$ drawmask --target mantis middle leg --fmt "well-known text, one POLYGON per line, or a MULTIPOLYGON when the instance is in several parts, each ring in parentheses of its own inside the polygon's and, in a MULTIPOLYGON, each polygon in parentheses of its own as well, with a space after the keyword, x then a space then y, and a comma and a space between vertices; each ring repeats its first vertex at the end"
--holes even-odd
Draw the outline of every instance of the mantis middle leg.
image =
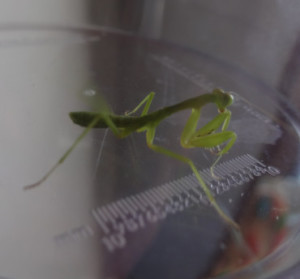
POLYGON ((146 115, 148 112, 153 99, 155 95, 155 93, 154 92, 150 92, 132 111, 128 112, 125 113, 126 116, 128 116, 135 113, 136 112, 141 108, 144 103, 145 105, 141 115, 142 116, 146 115))

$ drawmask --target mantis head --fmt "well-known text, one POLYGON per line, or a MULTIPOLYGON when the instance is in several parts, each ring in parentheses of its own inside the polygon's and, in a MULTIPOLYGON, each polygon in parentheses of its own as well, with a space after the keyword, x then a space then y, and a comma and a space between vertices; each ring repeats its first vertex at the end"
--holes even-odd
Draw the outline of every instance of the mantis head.
POLYGON ((215 100, 216 106, 217 104, 218 110, 221 112, 223 112, 227 109, 225 108, 229 106, 233 103, 234 99, 234 96, 228 92, 226 92, 221 89, 217 89, 219 88, 212 90, 212 94, 214 94, 216 99, 215 100))

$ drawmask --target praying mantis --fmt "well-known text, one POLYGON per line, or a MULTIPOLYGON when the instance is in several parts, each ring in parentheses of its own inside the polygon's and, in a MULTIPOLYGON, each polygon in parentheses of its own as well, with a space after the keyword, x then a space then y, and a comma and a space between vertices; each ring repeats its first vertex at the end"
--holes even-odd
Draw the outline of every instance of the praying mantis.
POLYGON ((181 134, 180 143, 183 148, 194 148, 198 147, 203 148, 218 148, 217 155, 217 159, 211 168, 211 172, 214 177, 213 168, 219 160, 221 156, 230 150, 237 138, 235 133, 227 130, 231 117, 231 112, 227 109, 234 101, 233 95, 229 93, 217 88, 208 93, 192 98, 170 106, 165 107, 153 112, 149 113, 149 109, 155 94, 153 91, 145 97, 133 110, 122 115, 117 115, 112 112, 103 99, 98 112, 71 112, 69 116, 75 124, 85 127, 83 131, 73 143, 70 147, 56 163, 42 178, 35 183, 24 187, 25 190, 36 187, 43 183, 65 160, 79 143, 88 133, 92 128, 110 128, 114 135, 120 138, 124 138, 135 132, 146 132, 146 142, 149 148, 154 151, 175 159, 189 165, 197 180, 201 186, 209 201, 216 211, 225 222, 235 229, 239 230, 238 224, 225 214, 216 201, 212 193, 201 176, 192 160, 184 156, 166 148, 155 144, 154 141, 156 129, 162 120, 180 111, 187 110, 191 110, 191 113, 181 134), (202 107, 210 103, 215 104, 218 110, 218 114, 211 120, 201 128, 197 128, 202 107), (144 106, 140 116, 133 115, 144 106))

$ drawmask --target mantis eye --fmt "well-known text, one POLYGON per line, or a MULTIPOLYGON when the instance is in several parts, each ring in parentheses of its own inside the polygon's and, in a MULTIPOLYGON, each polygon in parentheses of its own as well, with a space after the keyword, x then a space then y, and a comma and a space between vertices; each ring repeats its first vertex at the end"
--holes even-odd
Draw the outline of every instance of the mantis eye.
POLYGON ((229 95, 230 102, 229 100, 228 106, 232 104, 234 101, 234 95, 230 93, 226 93, 229 95))

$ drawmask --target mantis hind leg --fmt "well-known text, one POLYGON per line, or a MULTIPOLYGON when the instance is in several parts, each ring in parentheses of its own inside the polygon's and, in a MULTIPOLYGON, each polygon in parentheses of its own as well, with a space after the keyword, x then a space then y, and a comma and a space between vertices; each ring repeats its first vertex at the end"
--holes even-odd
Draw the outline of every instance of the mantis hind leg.
POLYGON ((36 187, 40 185, 45 181, 46 181, 51 174, 61 165, 76 147, 79 143, 89 132, 98 122, 101 118, 102 119, 106 122, 107 126, 111 129, 116 136, 121 137, 123 136, 124 131, 121 130, 117 128, 113 122, 108 114, 104 114, 98 113, 100 114, 96 117, 94 119, 83 131, 76 139, 73 143, 62 156, 53 166, 41 179, 34 183, 29 185, 24 186, 23 190, 28 190, 36 187))
POLYGON ((213 195, 206 184, 202 178, 193 162, 193 161, 188 158, 169 150, 157 145, 153 144, 153 142, 155 135, 155 126, 150 126, 152 127, 147 127, 146 135, 146 139, 148 147, 154 151, 168 156, 176 159, 180 161, 189 165, 208 199, 214 208, 223 220, 228 224, 238 230, 239 230, 239 228, 238 224, 233 221, 229 216, 227 216, 217 203, 213 195))

